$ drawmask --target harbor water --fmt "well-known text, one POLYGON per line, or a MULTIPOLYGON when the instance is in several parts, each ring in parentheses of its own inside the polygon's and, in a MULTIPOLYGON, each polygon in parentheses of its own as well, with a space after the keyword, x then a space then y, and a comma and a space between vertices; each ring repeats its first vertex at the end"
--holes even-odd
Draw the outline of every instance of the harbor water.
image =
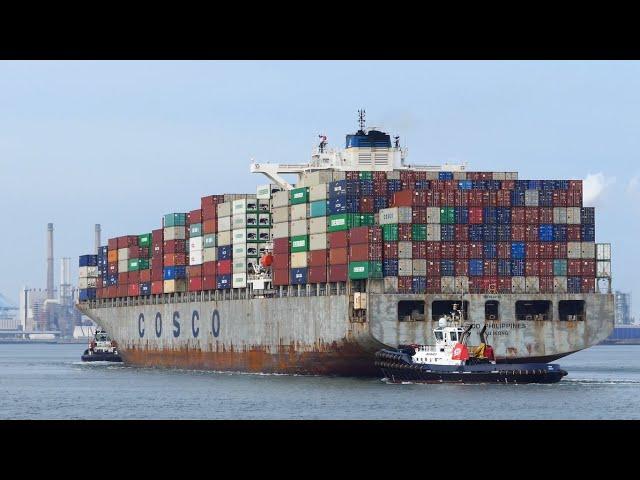
POLYGON ((121 364, 85 364, 79 360, 85 345, 71 344, 19 344, 0 346, 0 419, 447 419, 640 419, 640 345, 596 346, 561 359, 557 362, 569 373, 560 383, 549 385, 461 385, 387 384, 381 379, 265 375, 128 367, 121 364))

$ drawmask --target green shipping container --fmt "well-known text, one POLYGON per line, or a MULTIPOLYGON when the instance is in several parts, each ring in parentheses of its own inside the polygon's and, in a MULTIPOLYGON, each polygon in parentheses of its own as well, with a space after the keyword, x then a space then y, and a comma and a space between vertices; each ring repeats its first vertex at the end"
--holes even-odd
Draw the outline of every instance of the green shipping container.
POLYGON ((382 226, 382 231, 383 241, 398 241, 399 237, 398 224, 387 224, 382 226))
POLYGON ((360 214, 359 217, 359 226, 364 226, 375 225, 375 214, 360 214))
POLYGON ((441 207, 440 212, 440 223, 443 224, 454 224, 455 222, 455 211, 454 207, 441 207))
POLYGON ((310 203, 310 217, 319 217, 326 216, 327 210, 327 200, 320 200, 316 201, 310 203))
POLYGON ((358 262, 349 262, 349 278, 354 280, 357 279, 378 278, 382 278, 382 261, 362 261, 358 262))
POLYGON ((413 224, 412 227, 412 237, 413 241, 426 241, 427 239, 427 226, 424 224, 413 224))
POLYGON ((138 236, 138 245, 141 247, 151 247, 152 235, 151 233, 146 233, 148 234, 143 234, 138 236))
POLYGON ((140 260, 138 259, 129 259, 128 262, 128 271, 138 271, 140 268, 140 260))
POLYGON ((189 226, 190 233, 190 237, 197 237, 202 236, 202 223, 198 223, 194 224, 193 224, 189 226))
POLYGON ((290 252, 293 253, 300 252, 304 252, 309 250, 309 237, 307 234, 302 236, 297 236, 291 237, 291 247, 290 252))
POLYGON ((368 172, 364 171, 359 173, 359 179, 364 180, 372 180, 373 178, 372 172, 368 172))
POLYGON ((186 213, 172 213, 164 215, 164 220, 163 225, 164 227, 185 226, 186 224, 186 213))
POLYGON ((292 205, 306 203, 308 202, 308 188, 303 186, 302 188, 298 188, 291 190, 290 198, 290 202, 292 205))
POLYGON ((565 259, 554 259, 553 264, 553 272, 554 276, 567 276, 567 260, 565 259))
POLYGON ((149 261, 148 259, 139 259, 138 262, 138 269, 141 270, 147 270, 150 268, 149 261))
POLYGON ((360 227, 360 216, 357 214, 346 213, 348 214, 338 214, 329 216, 327 231, 332 232, 347 230, 351 228, 360 227))
POLYGON ((203 236, 203 246, 204 248, 208 248, 215 247, 216 245, 216 234, 207 234, 203 236))

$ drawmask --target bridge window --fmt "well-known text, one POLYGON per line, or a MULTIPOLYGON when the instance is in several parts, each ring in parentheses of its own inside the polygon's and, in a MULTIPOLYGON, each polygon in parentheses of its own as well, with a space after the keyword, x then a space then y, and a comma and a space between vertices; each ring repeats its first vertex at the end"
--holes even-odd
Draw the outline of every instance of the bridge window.
MULTIPOLYGON (((453 305, 457 304, 459 309, 461 301, 457 300, 447 301, 440 300, 438 301, 432 301, 432 320, 436 321, 440 318, 445 315, 449 315, 453 310, 453 305)), ((468 320, 468 301, 463 301, 463 316, 464 320, 468 320)))
POLYGON ((585 300, 567 300, 565 301, 560 301, 558 306, 559 320, 562 321, 584 321, 586 315, 585 300))
POLYGON ((528 300, 524 301, 516 301, 515 314, 517 320, 551 320, 552 312, 551 301, 541 301, 528 300))
POLYGON ((485 320, 499 320, 499 302, 496 300, 490 300, 485 302, 485 320))
POLYGON ((450 332, 450 335, 451 341, 456 341, 458 340, 457 336, 457 332, 450 332))
POLYGON ((425 301, 398 301, 398 321, 425 321, 425 301))

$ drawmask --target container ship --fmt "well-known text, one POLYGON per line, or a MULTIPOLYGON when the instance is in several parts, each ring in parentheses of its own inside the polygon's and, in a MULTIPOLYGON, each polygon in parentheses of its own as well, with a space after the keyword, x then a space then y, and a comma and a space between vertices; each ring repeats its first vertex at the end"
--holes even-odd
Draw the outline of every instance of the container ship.
POLYGON ((603 341, 614 328, 614 300, 611 291, 611 244, 595 243, 595 210, 583 205, 582 180, 519 180, 516 172, 469 171, 465 165, 410 165, 398 138, 373 127, 366 129, 362 113, 357 133, 346 135, 345 149, 331 149, 323 135, 307 164, 250 163, 250 172, 264 174, 270 183, 256 187, 256 193, 202 196, 198 209, 164 214, 160 229, 110 239, 94 253, 80 256, 80 300, 76 307, 108 332, 117 343, 125 364, 223 371, 360 376, 380 376, 373 359, 377 350, 400 345, 433 343, 434 325, 458 303, 472 328, 471 342, 479 340, 478 333, 484 325, 498 362, 549 362, 603 341), (289 183, 283 175, 296 175, 296 184, 289 183))

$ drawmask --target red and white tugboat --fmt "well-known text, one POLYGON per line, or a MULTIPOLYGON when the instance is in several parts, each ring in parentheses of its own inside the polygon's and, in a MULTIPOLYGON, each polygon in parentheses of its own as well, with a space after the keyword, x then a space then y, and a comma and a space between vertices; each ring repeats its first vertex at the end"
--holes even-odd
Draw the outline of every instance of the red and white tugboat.
POLYGON ((568 373, 556 364, 532 363, 521 363, 515 364, 503 363, 497 364, 494 358, 492 347, 486 343, 486 324, 480 332, 481 344, 475 347, 467 346, 467 341, 470 335, 471 325, 463 326, 463 312, 454 304, 452 313, 439 319, 438 328, 434 329, 435 345, 401 345, 396 349, 384 349, 377 352, 375 364, 389 381, 395 383, 409 382, 420 383, 554 383, 560 381, 568 373))
POLYGON ((83 355, 81 357, 82 361, 90 362, 95 361, 122 362, 122 359, 118 351, 116 342, 110 339, 107 333, 103 330, 96 330, 93 338, 89 344, 89 348, 85 350, 83 355))

